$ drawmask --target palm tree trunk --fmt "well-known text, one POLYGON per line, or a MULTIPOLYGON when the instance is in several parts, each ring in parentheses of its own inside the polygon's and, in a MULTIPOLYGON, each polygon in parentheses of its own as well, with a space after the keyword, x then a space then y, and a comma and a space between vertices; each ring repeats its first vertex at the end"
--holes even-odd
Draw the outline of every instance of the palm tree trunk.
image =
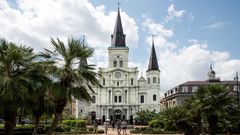
POLYGON ((36 116, 35 119, 35 125, 32 135, 36 135, 37 133, 37 132, 39 125, 41 116, 36 116))
POLYGON ((4 111, 4 121, 5 119, 4 129, 5 135, 13 135, 13 130, 15 126, 16 122, 16 116, 17 112, 11 111, 4 111))
POLYGON ((49 135, 51 135, 54 131, 57 126, 60 119, 61 119, 62 113, 67 104, 67 98, 61 98, 57 100, 56 99, 56 104, 54 116, 55 116, 51 126, 47 132, 46 134, 49 135))
POLYGON ((54 116, 55 116, 51 126, 48 130, 46 134, 47 135, 51 135, 53 133, 56 128, 61 117, 62 113, 55 113, 54 116))
POLYGON ((216 135, 216 130, 217 120, 217 116, 213 115, 212 115, 208 117, 209 129, 209 131, 210 135, 216 135))

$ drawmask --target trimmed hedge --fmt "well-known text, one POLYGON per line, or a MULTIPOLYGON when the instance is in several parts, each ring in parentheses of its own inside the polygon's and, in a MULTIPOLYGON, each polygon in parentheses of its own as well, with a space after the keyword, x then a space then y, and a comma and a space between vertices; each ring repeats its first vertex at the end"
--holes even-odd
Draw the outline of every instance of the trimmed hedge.
POLYGON ((85 128, 87 123, 86 120, 63 120, 62 123, 63 124, 67 125, 71 127, 74 127, 85 128))

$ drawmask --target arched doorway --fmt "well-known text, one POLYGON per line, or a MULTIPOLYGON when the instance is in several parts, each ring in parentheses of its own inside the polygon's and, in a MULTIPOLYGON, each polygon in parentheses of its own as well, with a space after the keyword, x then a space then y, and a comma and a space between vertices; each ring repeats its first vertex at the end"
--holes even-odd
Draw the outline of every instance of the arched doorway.
POLYGON ((96 119, 96 113, 97 112, 93 111, 90 113, 91 117, 91 122, 94 122, 92 121, 96 119))
POLYGON ((114 119, 117 120, 121 120, 122 118, 122 111, 120 109, 116 109, 114 112, 114 119))

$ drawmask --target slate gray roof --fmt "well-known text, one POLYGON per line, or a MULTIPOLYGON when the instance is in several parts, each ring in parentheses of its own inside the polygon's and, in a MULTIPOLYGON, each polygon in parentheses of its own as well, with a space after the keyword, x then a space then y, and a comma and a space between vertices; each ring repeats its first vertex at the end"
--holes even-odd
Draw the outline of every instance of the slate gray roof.
POLYGON ((146 71, 154 70, 158 70, 159 72, 159 68, 156 54, 155 49, 154 43, 152 40, 152 47, 149 61, 148 70, 146 71))
POLYGON ((122 26, 120 12, 118 8, 118 10, 115 26, 114 31, 112 35, 111 36, 111 47, 126 47, 125 40, 125 33, 124 35, 122 26))

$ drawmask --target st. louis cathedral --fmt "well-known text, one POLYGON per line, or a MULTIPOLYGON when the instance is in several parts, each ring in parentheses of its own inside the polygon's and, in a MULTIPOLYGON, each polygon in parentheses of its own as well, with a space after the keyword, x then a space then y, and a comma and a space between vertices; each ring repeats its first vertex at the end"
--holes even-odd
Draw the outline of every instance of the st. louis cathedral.
POLYGON ((139 72, 137 67, 128 67, 128 59, 129 49, 127 45, 125 40, 126 36, 123 31, 120 13, 119 8, 113 33, 111 36, 111 45, 108 49, 108 68, 99 68, 99 73, 103 77, 99 80, 103 88, 95 88, 95 93, 91 93, 92 98, 92 102, 89 107, 84 101, 78 101, 76 111, 77 109, 77 117, 84 115, 85 116, 89 116, 91 120, 98 118, 103 120, 108 119, 112 120, 117 119, 124 119, 129 120, 133 122, 137 112, 142 110, 147 109, 158 112, 160 111, 160 72, 157 59, 153 40, 152 45, 149 61, 148 69, 146 72, 146 79, 142 75, 139 79, 138 76, 139 72))

